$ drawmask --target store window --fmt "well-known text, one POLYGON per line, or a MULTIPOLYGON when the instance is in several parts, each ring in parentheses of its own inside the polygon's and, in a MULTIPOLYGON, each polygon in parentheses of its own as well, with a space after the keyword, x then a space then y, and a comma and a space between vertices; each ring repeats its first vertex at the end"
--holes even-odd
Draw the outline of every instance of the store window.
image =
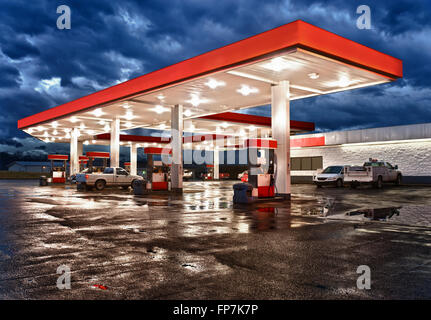
POLYGON ((300 171, 309 171, 313 170, 322 169, 323 167, 323 157, 319 156, 320 157, 295 157, 291 158, 291 170, 300 171))

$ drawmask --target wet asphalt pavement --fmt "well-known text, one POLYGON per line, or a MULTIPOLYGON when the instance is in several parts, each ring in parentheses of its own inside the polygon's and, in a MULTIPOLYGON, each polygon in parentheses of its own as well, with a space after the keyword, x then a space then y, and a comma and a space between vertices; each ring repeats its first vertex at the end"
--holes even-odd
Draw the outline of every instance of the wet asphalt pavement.
POLYGON ((291 202, 268 202, 245 206, 232 206, 232 182, 186 182, 184 195, 166 195, 134 196, 131 191, 113 189, 102 191, 78 192, 75 187, 38 187, 38 181, 4 181, 0 182, 0 299, 391 299, 431 299, 431 189, 424 187, 387 187, 382 190, 364 189, 357 190, 329 188, 317 189, 311 185, 293 185, 291 202), (358 275, 356 271, 361 264, 371 268, 371 290, 359 290, 356 286, 358 275), (59 275, 55 272, 61 264, 71 268, 71 290, 59 290, 56 285, 59 275))

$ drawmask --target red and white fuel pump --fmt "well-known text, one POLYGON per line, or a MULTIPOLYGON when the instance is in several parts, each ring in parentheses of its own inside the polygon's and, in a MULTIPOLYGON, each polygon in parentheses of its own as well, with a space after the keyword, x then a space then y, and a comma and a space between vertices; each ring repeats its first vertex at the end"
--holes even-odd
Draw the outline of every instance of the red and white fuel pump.
POLYGON ((274 177, 276 170, 274 151, 277 147, 277 141, 273 139, 265 139, 253 138, 244 141, 244 147, 247 151, 248 179, 247 183, 234 184, 234 203, 249 203, 259 199, 270 199, 275 197, 275 181, 274 177))
POLYGON ((169 177, 170 170, 170 165, 165 163, 162 161, 154 161, 153 156, 155 155, 168 156, 172 154, 172 150, 168 148, 146 147, 143 152, 147 155, 147 183, 146 190, 161 190, 166 191, 170 189, 170 182, 169 184, 170 176, 169 177))
POLYGON ((86 156, 88 159, 88 163, 87 167, 88 167, 90 172, 103 172, 104 170, 108 165, 108 160, 110 157, 110 153, 108 152, 86 152, 86 156), (96 159, 100 159, 104 160, 102 166, 94 166, 94 160, 96 159))
POLYGON ((57 183, 65 183, 66 181, 67 163, 68 159, 68 155, 62 155, 54 154, 52 155, 48 155, 48 160, 50 160, 51 164, 51 176, 49 180, 46 182, 57 183), (54 166, 54 161, 62 161, 64 165, 60 166, 54 166))

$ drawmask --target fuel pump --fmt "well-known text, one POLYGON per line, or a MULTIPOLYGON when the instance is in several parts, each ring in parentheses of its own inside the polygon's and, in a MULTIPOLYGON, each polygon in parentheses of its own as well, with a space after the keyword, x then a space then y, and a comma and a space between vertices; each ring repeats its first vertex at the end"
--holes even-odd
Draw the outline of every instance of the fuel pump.
POLYGON ((206 171, 203 176, 204 180, 213 180, 214 178, 214 165, 210 164, 207 164, 206 167, 206 171))
POLYGON ((85 156, 79 156, 79 172, 85 171, 83 170, 87 167, 89 159, 89 158, 85 156))
POLYGON ((155 161, 153 157, 155 155, 168 156, 172 153, 171 149, 165 148, 148 147, 144 148, 144 152, 147 156, 147 185, 146 189, 157 190, 162 190, 166 191, 169 190, 170 182, 169 184, 170 176, 170 166, 164 161, 155 161))
POLYGON ((127 170, 130 174, 130 169, 131 163, 129 162, 124 162, 124 166, 125 170, 127 170))
POLYGON ((56 154, 52 155, 48 155, 48 160, 50 160, 51 164, 51 176, 49 180, 48 178, 48 182, 57 183, 64 183, 66 182, 66 178, 67 166, 68 155, 61 155, 56 154), (61 166, 54 166, 54 161, 60 161, 64 164, 61 166))
POLYGON ((252 187, 252 197, 263 198, 269 198, 274 197, 275 193, 274 186, 275 188, 274 175, 274 149, 276 149, 277 144, 276 140, 270 139, 248 139, 244 142, 244 146, 247 148, 248 170, 248 182, 252 187))
POLYGON ((261 139, 256 138, 245 140, 244 145, 247 151, 247 158, 248 174, 247 183, 239 183, 234 185, 234 203, 250 203, 260 199, 273 199, 275 196, 275 181, 274 177, 275 173, 275 155, 274 151, 277 147, 277 141, 273 139, 261 139))
POLYGON ((89 170, 89 172, 101 172, 101 174, 108 165, 108 160, 110 157, 110 153, 108 152, 86 152, 86 156, 88 159, 88 164, 87 166, 89 170), (95 166, 94 162, 95 160, 96 159, 102 159, 102 166, 95 166))

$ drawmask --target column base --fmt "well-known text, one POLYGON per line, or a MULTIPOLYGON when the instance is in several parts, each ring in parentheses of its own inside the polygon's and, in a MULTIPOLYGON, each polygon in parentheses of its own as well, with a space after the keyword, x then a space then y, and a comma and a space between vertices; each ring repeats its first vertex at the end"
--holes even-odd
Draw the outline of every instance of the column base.
POLYGON ((183 192, 183 188, 171 188, 171 190, 173 193, 177 193, 182 194, 183 192))
POLYGON ((289 194, 280 193, 276 193, 275 196, 278 197, 283 198, 285 200, 291 200, 291 196, 290 192, 289 194))

